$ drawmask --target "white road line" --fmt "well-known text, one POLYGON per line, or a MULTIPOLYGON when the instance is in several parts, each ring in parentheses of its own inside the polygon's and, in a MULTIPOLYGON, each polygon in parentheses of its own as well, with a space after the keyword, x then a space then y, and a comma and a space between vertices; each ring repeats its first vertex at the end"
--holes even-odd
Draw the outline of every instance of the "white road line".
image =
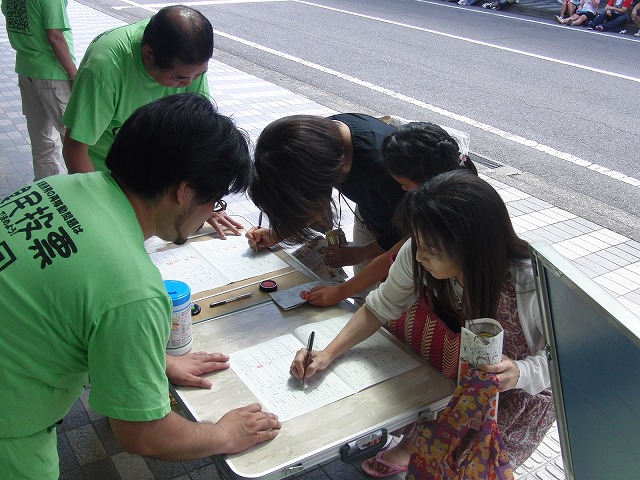
MULTIPOLYGON (((640 83, 640 78, 608 71, 558 59, 498 45, 465 37, 394 21, 337 8, 322 5, 302 0, 197 0, 191 2, 187 1, 180 4, 190 6, 208 6, 225 4, 246 3, 284 2, 289 1, 359 17, 440 36, 521 55, 588 71, 640 83)), ((159 9, 167 6, 176 5, 174 3, 139 4, 126 0, 120 0, 130 4, 124 7, 111 7, 117 10, 135 7, 146 7, 159 9)), ((531 20, 527 21, 559 28, 560 25, 549 24, 545 22, 536 22, 531 20)), ((482 11, 463 9, 466 11, 478 13, 491 13, 482 11)), ((432 3, 424 0, 415 0, 422 3, 432 3)), ((438 4, 432 5, 444 6, 438 4)), ((447 5, 453 7, 455 5, 447 5)))
MULTIPOLYGON (((628 176, 622 173, 591 162, 566 152, 560 151, 550 146, 526 138, 473 119, 443 109, 414 98, 354 77, 294 56, 218 30, 214 30, 215 34, 250 47, 288 60, 374 91, 383 94, 426 110, 463 123, 472 127, 478 128, 518 144, 550 155, 554 157, 594 171, 600 174, 625 183, 640 189, 640 180, 628 176)), ((136 3, 130 0, 120 0, 128 4, 152 11, 156 10, 145 5, 136 3)), ((305 1, 293 0, 299 3, 315 5, 305 1)), ((463 38, 446 34, 442 35, 454 38, 463 38)), ((364 15, 356 14, 363 17, 375 19, 364 15)), ((332 10, 341 10, 327 7, 332 10)), ((420 30, 431 31, 419 28, 420 30)), ((396 24, 398 22, 388 22, 396 24)))
MULTIPOLYGON (((179 4, 190 6, 205 6, 229 4, 254 3, 261 3, 278 2, 291 1, 289 0, 203 0, 199 1, 197 0, 191 2, 181 3, 179 4)), ((177 5, 177 3, 157 3, 155 4, 144 4, 145 7, 158 9, 168 6, 177 5)), ((116 10, 121 10, 131 8, 142 7, 142 4, 137 4, 133 2, 126 2, 131 4, 129 5, 117 7, 111 7, 116 10)))
MULTIPOLYGON (((467 8, 467 6, 460 6, 455 3, 444 2, 435 2, 428 0, 413 0, 419 3, 423 3, 442 8, 451 8, 461 10, 467 13, 476 14, 492 15, 519 22, 528 23, 532 23, 540 25, 544 25, 551 28, 560 28, 572 33, 581 34, 602 35, 602 32, 591 30, 584 28, 567 28, 567 25, 561 25, 555 22, 536 20, 529 18, 525 18, 515 13, 511 15, 506 14, 508 10, 503 13, 493 10, 478 8, 467 8)), ((607 37, 615 40, 637 42, 639 41, 631 35, 607 35, 607 37)), ((475 5, 482 5, 485 1, 479 0, 475 5)))
POLYGON ((336 77, 349 82, 405 102, 423 109, 461 122, 473 127, 481 129, 516 143, 542 152, 563 160, 588 169, 636 187, 640 188, 640 180, 628 176, 622 173, 588 161, 574 155, 554 149, 554 148, 503 130, 498 128, 443 109, 414 98, 337 71, 247 40, 214 29, 215 34, 248 46, 280 57, 336 77))
POLYGON ((524 51, 502 46, 487 42, 481 41, 466 37, 450 34, 434 30, 403 23, 340 9, 321 5, 301 0, 291 0, 295 2, 350 15, 406 28, 449 38, 504 51, 559 64, 624 79, 640 83, 640 78, 630 76, 607 71, 586 66, 524 51))

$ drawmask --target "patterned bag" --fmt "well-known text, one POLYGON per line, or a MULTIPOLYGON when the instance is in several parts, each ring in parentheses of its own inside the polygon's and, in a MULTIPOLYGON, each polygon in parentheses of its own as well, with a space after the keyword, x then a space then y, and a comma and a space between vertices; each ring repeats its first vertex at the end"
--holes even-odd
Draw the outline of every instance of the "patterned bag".
POLYGON ((406 480, 513 480, 514 475, 496 423, 496 413, 498 380, 495 375, 474 369, 469 376, 460 379, 460 384, 445 409, 436 420, 421 422, 418 426, 416 439, 408 467, 406 480))
POLYGON ((432 312, 429 301, 423 297, 419 297, 414 303, 401 317, 388 323, 388 330, 404 343, 411 347, 413 351, 429 362, 432 366, 445 375, 455 381, 457 377, 460 342, 460 333, 453 333, 439 316, 432 312))

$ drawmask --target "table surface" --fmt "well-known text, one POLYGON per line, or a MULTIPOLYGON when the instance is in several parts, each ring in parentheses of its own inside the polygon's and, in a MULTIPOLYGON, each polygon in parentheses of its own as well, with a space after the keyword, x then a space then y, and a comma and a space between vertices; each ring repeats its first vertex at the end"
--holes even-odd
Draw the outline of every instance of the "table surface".
MULTIPOLYGON (((193 294, 191 298, 192 304, 198 304, 202 311, 198 314, 191 317, 194 324, 251 307, 252 306, 272 301, 269 293, 259 290, 259 283, 263 280, 272 279, 277 282, 279 291, 295 287, 318 279, 316 275, 283 249, 278 247, 273 247, 268 254, 276 256, 289 265, 279 270, 260 275, 250 276, 250 266, 247 278, 209 290, 193 294), (250 297, 211 307, 209 305, 246 293, 252 293, 250 297)), ((205 241, 214 241, 223 242, 227 241, 220 239, 209 225, 200 230, 196 236, 190 238, 190 243, 205 241)), ((179 247, 172 244, 168 244, 157 251, 171 250, 179 247)), ((246 225, 251 223, 242 217, 246 225)), ((262 251, 261 256, 268 253, 262 251)), ((247 251, 250 250, 247 242, 247 251)), ((232 232, 227 232, 230 236, 232 232)))
MULTIPOLYGON (((414 421, 420 412, 443 408, 454 389, 454 383, 421 359, 421 366, 343 399, 304 415, 284 422, 279 435, 271 441, 257 445, 240 454, 226 456, 226 463, 241 478, 259 478, 291 465, 310 463, 313 457, 331 450, 336 458, 340 447, 346 443, 383 427, 393 430, 414 421)), ((354 309, 346 303, 330 308, 319 308, 306 305, 284 312, 271 302, 195 324, 193 328, 194 340, 193 351, 217 351, 229 354, 292 332, 298 326, 335 317, 354 309)), ((259 401, 232 370, 229 369, 206 376, 213 382, 213 389, 177 388, 174 392, 176 398, 196 420, 216 422, 227 411, 259 401)), ((385 331, 391 339, 408 351, 406 347, 385 331)))

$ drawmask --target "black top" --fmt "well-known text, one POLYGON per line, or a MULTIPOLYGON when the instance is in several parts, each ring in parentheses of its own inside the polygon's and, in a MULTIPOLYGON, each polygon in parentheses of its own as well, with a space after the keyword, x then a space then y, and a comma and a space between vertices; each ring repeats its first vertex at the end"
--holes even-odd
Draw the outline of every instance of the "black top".
POLYGON ((337 187, 340 192, 358 205, 361 216, 368 229, 376 236, 376 240, 383 249, 388 250, 402 238, 401 233, 392 228, 392 218, 399 203, 404 193, 399 183, 394 180, 383 165, 382 148, 383 140, 397 129, 371 116, 360 114, 347 113, 335 115, 328 118, 342 122, 348 126, 351 132, 353 148, 353 159, 351 168, 345 181, 337 187))

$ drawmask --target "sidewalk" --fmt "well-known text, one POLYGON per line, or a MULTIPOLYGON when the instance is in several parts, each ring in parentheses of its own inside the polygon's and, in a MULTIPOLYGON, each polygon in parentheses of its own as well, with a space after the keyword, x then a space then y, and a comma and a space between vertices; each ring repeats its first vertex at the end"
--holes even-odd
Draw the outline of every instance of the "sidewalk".
MULTIPOLYGON (((487 167, 479 163, 480 172, 500 193, 507 204, 517 231, 526 240, 546 240, 628 308, 636 312, 640 307, 640 244, 500 182, 500 169, 487 167)), ((189 462, 167 462, 126 454, 113 436, 106 418, 92 411, 87 404, 88 389, 65 418, 58 434, 62 479, 103 479, 107 480, 148 479, 220 479, 211 459, 189 462)), ((223 113, 232 114, 238 124, 247 130, 254 142, 263 127, 273 120, 286 115, 304 113, 329 116, 333 111, 306 98, 213 60, 209 69, 212 95, 223 113)), ((0 86, 0 199, 32 180, 30 151, 15 73, 13 72, 14 54, 7 41, 3 17, 0 17, 0 86)), ((557 431, 555 425, 534 454, 517 472, 517 478, 524 480, 564 479, 557 431)), ((101 31, 121 25, 121 21, 72 0, 69 4, 69 16, 73 25, 78 63, 91 39, 101 31)), ((296 477, 303 480, 356 479, 365 478, 356 467, 335 460, 296 477)), ((243 216, 257 224, 257 208, 244 196, 229 197, 229 213, 243 216)), ((551 4, 550 0, 539 0, 540 4, 551 4)), ((345 225, 345 231, 350 231, 350 225, 345 225)))

